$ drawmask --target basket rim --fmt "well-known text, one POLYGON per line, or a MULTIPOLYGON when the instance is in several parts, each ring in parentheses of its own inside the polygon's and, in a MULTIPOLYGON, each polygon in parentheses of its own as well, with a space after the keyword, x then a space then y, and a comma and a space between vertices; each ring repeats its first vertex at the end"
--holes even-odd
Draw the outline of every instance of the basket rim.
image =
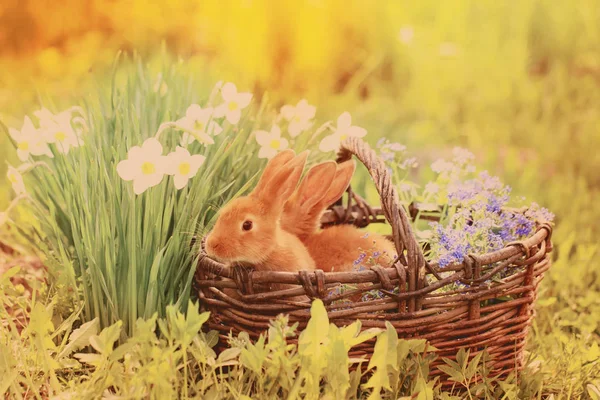
MULTIPOLYGON (((551 224, 547 222, 536 222, 537 227, 536 232, 525 239, 507 244, 501 249, 482 254, 468 254, 461 263, 452 263, 439 270, 439 263, 435 261, 427 264, 429 271, 426 273, 436 275, 437 272, 455 272, 464 270, 469 262, 468 257, 475 258, 480 265, 487 265, 508 260, 522 255, 529 259, 529 249, 546 241, 545 247, 549 247, 553 229, 551 224)), ((298 283, 302 276, 315 280, 315 274, 323 275, 325 283, 340 282, 354 283, 379 281, 379 274, 373 268, 360 271, 326 272, 320 269, 312 270, 300 270, 293 272, 289 272, 273 270, 266 271, 262 270, 252 270, 252 282, 257 283, 298 283)), ((204 239, 203 237, 196 269, 208 267, 208 272, 221 277, 234 279, 234 269, 208 256, 204 249, 204 239)), ((392 279, 398 278, 397 265, 406 270, 407 267, 397 262, 393 265, 379 267, 392 279)))

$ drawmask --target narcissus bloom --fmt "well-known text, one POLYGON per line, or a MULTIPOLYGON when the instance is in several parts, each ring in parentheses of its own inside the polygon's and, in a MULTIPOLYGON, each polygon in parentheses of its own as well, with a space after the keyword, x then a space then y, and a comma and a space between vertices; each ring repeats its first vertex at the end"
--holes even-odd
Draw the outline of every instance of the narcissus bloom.
POLYGON ((315 117, 316 107, 311 105, 304 99, 301 99, 296 106, 286 105, 281 108, 281 114, 289 122, 288 131, 291 137, 293 138, 312 126, 312 122, 310 120, 315 117))
POLYGON ((25 193, 26 191, 22 175, 17 169, 9 165, 7 173, 7 177, 12 186, 13 189, 16 193, 18 195, 25 193))
POLYGON ((7 173, 7 177, 12 186, 13 189, 17 195, 26 193, 26 191, 22 175, 17 169, 9 165, 7 173))
POLYGON ((65 111, 55 115, 51 113, 46 109, 42 109, 36 113, 36 114, 40 120, 40 131, 46 142, 55 144, 60 153, 67 154, 72 147, 78 147, 81 145, 81 141, 78 135, 71 125, 72 116, 70 111, 65 111))
POLYGON ((208 107, 203 109, 198 104, 191 104, 186 111, 186 116, 176 121, 175 125, 179 128, 185 131, 183 135, 181 144, 185 146, 192 143, 197 139, 200 143, 209 144, 215 143, 211 136, 212 135, 217 135, 221 133, 223 129, 216 122, 211 120, 215 109, 208 107))
POLYGON ((277 125, 273 125, 271 131, 269 132, 262 130, 256 131, 255 134, 257 142, 261 145, 261 149, 259 151, 259 158, 266 158, 270 159, 276 155, 279 151, 284 150, 288 147, 288 140, 281 137, 281 129, 277 125))
POLYGON ((166 173, 170 175, 174 176, 174 183, 177 190, 181 189, 185 187, 190 179, 196 175, 200 167, 206 160, 205 156, 201 155, 191 155, 187 149, 177 146, 176 151, 166 155, 166 173))
POLYGON ((166 168, 166 157, 162 155, 163 148, 159 141, 154 138, 148 138, 141 146, 134 146, 128 152, 128 158, 120 162, 117 166, 117 172, 124 181, 134 181, 134 193, 138 195, 142 193, 149 188, 157 185, 162 181, 166 168))
POLYGON ((214 117, 224 117, 232 124, 237 124, 241 117, 241 110, 245 108, 249 105, 252 98, 252 94, 248 92, 238 93, 236 86, 232 83, 227 83, 222 86, 221 93, 224 103, 214 109, 214 117))
POLYGON ((364 137, 367 133, 366 129, 356 126, 351 126, 351 115, 347 112, 345 112, 338 117, 336 129, 334 133, 322 139, 319 148, 322 152, 336 151, 339 149, 341 142, 350 137, 356 137, 360 138, 364 137))
POLYGON ((22 127, 20 131, 13 128, 9 128, 9 135, 15 140, 17 147, 17 155, 21 161, 27 161, 30 155, 40 156, 41 155, 46 155, 50 157, 54 157, 51 151, 40 132, 35 128, 30 118, 26 116, 22 127))

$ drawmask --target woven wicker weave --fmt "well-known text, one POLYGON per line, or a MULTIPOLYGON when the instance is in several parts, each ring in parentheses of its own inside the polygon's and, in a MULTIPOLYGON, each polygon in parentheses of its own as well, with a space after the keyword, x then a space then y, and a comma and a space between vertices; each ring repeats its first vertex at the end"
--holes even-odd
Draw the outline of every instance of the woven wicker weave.
MULTIPOLYGON (((446 266, 441 274, 437 263, 427 263, 420 246, 413 235, 409 216, 399 204, 397 192, 383 163, 361 139, 351 138, 343 142, 338 162, 344 161, 355 155, 369 170, 381 197, 381 208, 371 208, 359 197, 351 193, 350 200, 357 200, 357 205, 334 206, 321 218, 324 226, 339 223, 353 223, 360 227, 370 223, 388 222, 392 228, 391 238, 401 256, 393 266, 354 272, 297 272, 257 271, 241 267, 229 268, 201 254, 195 277, 195 283, 201 304, 212 313, 207 326, 220 332, 222 347, 228 334, 247 331, 253 339, 267 329, 269 320, 281 313, 288 313, 291 323, 297 322, 302 330, 309 318, 310 302, 290 301, 291 297, 305 294, 311 298, 321 298, 328 309, 330 321, 339 326, 347 325, 360 318, 363 328, 384 327, 387 320, 396 328, 400 337, 425 338, 438 349, 438 355, 452 359, 460 347, 470 348, 472 356, 485 348, 492 357, 494 370, 501 375, 522 367, 525 341, 534 312, 533 305, 539 283, 550 266, 551 237, 552 229, 548 223, 537 224, 537 231, 525 240, 508 244, 504 249, 485 254, 470 254, 463 263, 446 266), (349 300, 340 305, 339 300, 354 298, 369 290, 378 290, 384 295, 381 299, 353 302, 349 300), (330 289, 341 284, 360 285, 358 289, 332 294, 330 289), (274 291, 269 289, 272 284, 295 284, 295 288, 274 291), (224 292, 225 288, 238 289, 239 296, 233 299, 224 292), (503 278, 491 280, 501 271, 503 278), (439 290, 450 285, 456 286, 450 290, 439 290)), ((373 352, 374 340, 351 349, 351 356, 368 358, 373 352)), ((447 377, 436 367, 442 362, 440 357, 432 366, 431 375, 440 375, 444 384, 448 384, 447 377)), ((413 204, 408 211, 413 217, 417 208, 413 204)))

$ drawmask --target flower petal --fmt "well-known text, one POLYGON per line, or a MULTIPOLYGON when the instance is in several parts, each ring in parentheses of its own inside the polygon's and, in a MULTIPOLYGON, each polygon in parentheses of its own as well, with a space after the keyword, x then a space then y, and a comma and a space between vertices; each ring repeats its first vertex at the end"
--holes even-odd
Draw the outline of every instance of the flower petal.
POLYGON ((29 157, 29 153, 30 152, 19 149, 17 151, 18 158, 22 161, 27 161, 29 157))
POLYGON ((220 134, 223 130, 223 129, 219 124, 214 121, 210 121, 208 129, 208 133, 214 135, 212 136, 216 136, 220 134))
POLYGON ((253 96, 252 93, 246 92, 242 93, 238 93, 236 97, 237 98, 237 102, 240 108, 244 108, 248 106, 250 103, 253 96))
POLYGON ((205 156, 201 155, 192 155, 189 159, 191 170, 190 175, 193 176, 195 175, 201 165, 205 162, 206 158, 205 156))
POLYGON ((16 141, 19 141, 22 136, 21 132, 18 130, 13 128, 9 128, 9 133, 12 138, 16 141))
POLYGON ((188 176, 180 175, 175 175, 174 178, 174 183, 177 190, 179 190, 185 187, 187 184, 189 180, 188 176))
POLYGON ((295 107, 291 105, 285 105, 281 108, 280 112, 283 117, 287 120, 291 120, 295 115, 296 111, 295 107))
POLYGON ((227 102, 233 100, 237 93, 237 89, 234 83, 229 82, 224 84, 221 90, 221 92, 223 99, 227 102))
POLYGON ((241 115, 241 111, 238 107, 238 109, 231 111, 228 112, 226 116, 227 120, 232 124, 234 125, 238 123, 240 121, 241 115))
POLYGON ((303 128, 305 124, 301 122, 291 122, 288 127, 288 131, 291 137, 294 138, 303 132, 303 128))
POLYGON ((220 118, 226 115, 227 111, 227 103, 224 103, 214 108, 213 115, 213 117, 218 118, 220 118))
POLYGON ((162 153, 163 149, 161 143, 156 139, 152 137, 147 139, 146 139, 142 145, 142 149, 145 157, 159 157, 162 153))
POLYGON ((269 145, 271 140, 272 140, 271 134, 268 132, 263 130, 259 130, 254 132, 257 142, 262 146, 267 146, 269 145))
POLYGON ((340 143, 340 136, 336 134, 332 134, 322 139, 319 146, 320 151, 325 152, 335 151, 339 149, 340 143))
POLYGON ((367 130, 363 128, 356 126, 351 126, 346 132, 348 136, 361 138, 363 137, 367 134, 367 130))
POLYGON ((149 186, 147 181, 143 179, 138 179, 134 181, 134 193, 137 195, 139 195, 143 193, 149 186))
POLYGON ((117 173, 123 180, 128 181, 135 179, 139 169, 137 164, 132 160, 127 159, 122 161, 117 164, 117 173))
POLYGON ((277 154, 277 150, 276 150, 271 147, 264 146, 266 147, 261 147, 261 148, 258 155, 259 158, 265 158, 270 159, 276 155, 277 154))
POLYGON ((337 124, 337 128, 340 129, 349 128, 351 125, 351 117, 350 113, 346 112, 344 112, 338 117, 337 124))
POLYGON ((289 144, 288 140, 284 138, 282 138, 281 137, 280 142, 279 150, 284 150, 288 148, 289 144))
POLYGON ((186 118, 195 118, 202 110, 201 106, 197 104, 192 104, 187 108, 186 113, 186 118))
POLYGON ((33 135, 37 132, 29 116, 25 116, 24 118, 24 122, 21 130, 21 134, 26 135, 33 135))

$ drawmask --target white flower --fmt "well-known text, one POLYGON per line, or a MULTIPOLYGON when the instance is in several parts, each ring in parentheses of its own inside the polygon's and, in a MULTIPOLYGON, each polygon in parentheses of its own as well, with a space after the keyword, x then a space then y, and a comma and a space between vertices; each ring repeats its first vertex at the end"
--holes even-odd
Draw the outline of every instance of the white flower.
POLYGON ((53 155, 44 139, 34 126, 30 118, 26 116, 22 127, 20 131, 13 128, 9 128, 9 135, 15 140, 17 147, 17 154, 20 160, 25 161, 29 158, 30 154, 38 156, 41 155, 46 155, 53 158, 53 155))
POLYGON ((304 99, 303 99, 298 102, 296 106, 288 105, 284 105, 281 109, 282 116, 289 122, 288 131, 291 137, 295 137, 312 126, 312 122, 309 121, 315 117, 316 107, 311 105, 304 99))
POLYGON ((462 165, 467 164, 475 159, 475 157, 473 153, 463 148, 458 147, 454 147, 453 150, 454 161, 457 163, 462 165))
POLYGON ((430 182, 426 184, 425 188, 425 192, 428 193, 433 194, 438 193, 438 192, 440 188, 438 184, 433 182, 430 182))
POLYGON ((59 151, 62 153, 67 154, 71 147, 79 147, 81 143, 78 133, 73 128, 71 124, 72 117, 70 112, 66 111, 53 116, 50 112, 45 109, 43 109, 37 114, 40 119, 40 130, 47 143, 54 143, 59 151), (46 111, 51 115, 46 115, 44 111, 46 111))
POLYGON ((26 193, 26 191, 22 175, 17 169, 9 165, 7 173, 7 177, 12 186, 13 189, 17 195, 26 193))
POLYGON ((399 190, 402 192, 408 192, 412 191, 412 187, 413 188, 411 184, 405 182, 401 182, 399 186, 399 190))
POLYGON ((154 138, 148 138, 141 146, 134 146, 128 152, 128 158, 120 162, 117 166, 117 171, 120 177, 126 181, 134 181, 134 193, 138 195, 142 193, 150 187, 158 185, 162 180, 165 172, 166 162, 166 157, 162 156, 162 146, 159 141, 154 138))
POLYGON ((252 98, 252 94, 248 92, 238 93, 236 86, 232 83, 227 83, 222 86, 221 93, 224 103, 214 109, 215 117, 221 117, 225 116, 227 120, 232 124, 237 124, 241 117, 241 110, 249 105, 252 98))
POLYGON ((337 151, 342 141, 349 137, 356 137, 360 138, 365 136, 367 133, 366 129, 356 126, 351 126, 351 117, 348 112, 344 112, 337 120, 337 127, 334 133, 324 138, 320 143, 319 148, 322 152, 337 151))
POLYGON ((186 111, 186 116, 176 121, 175 124, 178 128, 185 130, 181 142, 182 146, 187 146, 197 139, 202 143, 207 144, 212 144, 215 142, 210 135, 217 135, 221 133, 223 129, 214 121, 210 120, 214 113, 214 109, 209 107, 202 109, 198 104, 191 104, 186 111))
POLYGON ((406 44, 410 44, 412 42, 414 35, 414 31, 412 27, 410 26, 404 26, 400 29, 399 36, 399 40, 406 44))
POLYGON ((266 158, 270 159, 276 155, 279 151, 284 150, 288 147, 288 143, 287 139, 281 137, 281 130, 277 125, 273 125, 270 132, 262 130, 256 131, 255 134, 257 142, 262 146, 259 152, 259 158, 266 158))
POLYGON ((8 213, 6 212, 0 212, 0 227, 4 225, 8 220, 8 213))
POLYGON ((174 183, 177 190, 181 189, 186 186, 189 180, 196 175, 200 167, 205 161, 205 156, 201 155, 191 155, 187 149, 177 146, 176 151, 166 155, 166 173, 174 176, 174 183))

